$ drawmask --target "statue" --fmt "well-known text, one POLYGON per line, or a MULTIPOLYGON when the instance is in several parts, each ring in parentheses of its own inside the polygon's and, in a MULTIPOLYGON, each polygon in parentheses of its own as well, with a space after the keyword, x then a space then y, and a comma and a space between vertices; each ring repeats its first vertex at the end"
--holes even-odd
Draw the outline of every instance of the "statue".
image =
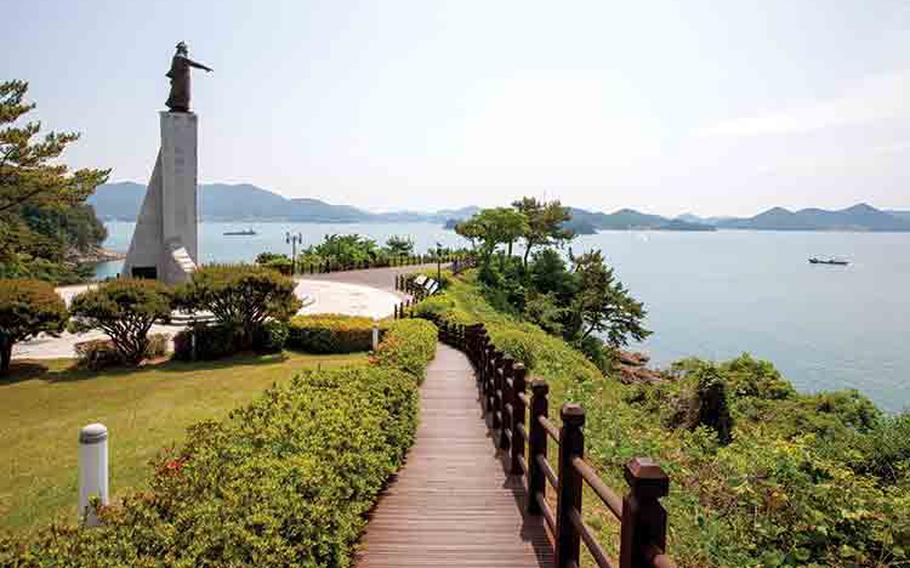
POLYGON ((189 112, 190 92, 190 66, 210 72, 214 70, 206 66, 189 59, 187 45, 182 41, 176 45, 176 52, 172 59, 171 67, 166 76, 170 78, 171 85, 170 92, 166 105, 171 112, 189 112))

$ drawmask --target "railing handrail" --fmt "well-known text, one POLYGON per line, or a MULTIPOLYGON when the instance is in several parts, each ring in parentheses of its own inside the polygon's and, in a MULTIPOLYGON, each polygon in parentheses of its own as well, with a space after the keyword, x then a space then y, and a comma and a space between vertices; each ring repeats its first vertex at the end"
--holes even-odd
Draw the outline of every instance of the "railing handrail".
POLYGON ((618 568, 675 568, 675 563, 666 552, 667 515, 659 500, 669 493, 669 479, 658 464, 646 458, 635 458, 625 465, 624 474, 630 491, 622 497, 603 481, 597 471, 584 457, 584 409, 579 405, 567 402, 561 409, 561 426, 557 426, 548 416, 548 385, 541 379, 526 380, 526 368, 495 347, 483 324, 468 326, 441 321, 439 326, 442 341, 464 351, 475 369, 479 396, 486 421, 493 431, 497 447, 511 454, 511 474, 526 478, 528 513, 541 516, 554 537, 557 568, 567 568, 578 565, 580 543, 584 545, 600 568, 613 568, 613 564, 591 528, 584 521, 582 515, 582 489, 586 484, 621 524, 618 568), (555 440, 559 451, 558 467, 554 468, 548 459, 547 441, 555 440), (546 499, 547 484, 556 491, 557 505, 555 513, 546 499), (526 394, 529 385, 532 395, 526 394))

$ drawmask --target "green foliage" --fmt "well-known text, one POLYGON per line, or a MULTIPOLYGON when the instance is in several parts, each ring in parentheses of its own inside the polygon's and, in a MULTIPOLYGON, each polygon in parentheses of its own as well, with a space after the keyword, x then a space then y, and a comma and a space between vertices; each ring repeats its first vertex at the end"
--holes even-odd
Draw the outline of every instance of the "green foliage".
POLYGON ((524 197, 512 204, 517 211, 524 215, 527 223, 523 237, 525 241, 525 251, 523 257, 523 264, 527 266, 530 253, 534 247, 541 246, 559 245, 573 238, 574 234, 571 230, 566 229, 565 225, 572 219, 567 207, 563 207, 559 201, 543 202, 531 197, 524 197))
POLYGON ((254 331, 253 338, 253 346, 254 350, 260 353, 278 353, 283 350, 287 342, 289 335, 289 324, 285 322, 276 320, 271 320, 265 322, 254 331))
POLYGON ((372 330, 374 326, 374 321, 368 317, 333 314, 319 314, 317 315, 303 315, 292 318, 289 325, 288 347, 310 353, 322 354, 339 353, 349 353, 361 351, 369 351, 372 347, 372 330))
POLYGON ((571 307, 573 318, 577 320, 577 332, 582 340, 594 332, 606 333, 606 342, 614 348, 627 345, 630 338, 640 341, 652 333, 643 327, 642 322, 646 314, 642 303, 635 300, 621 282, 614 279, 613 269, 607 266, 600 250, 586 253, 572 260, 577 281, 577 292, 571 307))
POLYGON ((456 225, 455 229, 456 233, 473 242, 480 241, 481 263, 487 266, 493 254, 501 243, 506 246, 505 256, 511 257, 513 243, 528 232, 528 222, 526 217, 520 212, 510 208, 501 207, 490 209, 482 209, 471 218, 456 225))
POLYGON ((355 546, 367 514, 388 477, 400 467, 416 432, 418 400, 416 375, 423 375, 420 367, 414 375, 397 368, 401 362, 416 363, 416 352, 426 356, 427 336, 435 332, 431 323, 415 321, 397 327, 394 346, 383 347, 384 357, 375 364, 304 372, 282 386, 274 386, 250 404, 233 411, 223 422, 205 421, 189 428, 186 444, 179 450, 165 451, 156 461, 150 491, 126 497, 119 504, 99 511, 103 525, 87 530, 70 525, 57 525, 16 540, 0 537, 0 565, 33 568, 66 566, 259 566, 265 568, 291 566, 352 566, 355 546))
MULTIPOLYGON (((124 358, 110 339, 97 339, 76 343, 74 348, 79 366, 95 371, 99 371, 108 368, 124 364, 124 358)), ((148 335, 148 342, 144 358, 151 359, 162 357, 167 354, 169 335, 164 333, 157 333, 148 335)))
POLYGON ((342 266, 354 266, 358 264, 366 264, 377 259, 380 255, 380 249, 374 240, 356 234, 346 235, 326 235, 323 241, 306 249, 303 255, 312 255, 342 266))
POLYGON ((41 130, 41 123, 33 121, 15 125, 35 107, 34 103, 23 102, 29 85, 22 81, 0 82, 0 273, 6 277, 56 277, 55 281, 75 279, 78 275, 71 251, 83 251, 99 244, 105 236, 103 228, 95 217, 92 209, 83 203, 93 190, 107 179, 110 170, 83 169, 72 172, 59 159, 67 146, 80 138, 77 133, 48 133, 40 140, 34 140, 41 130), (35 261, 51 266, 33 267, 35 261))
POLYGON ((413 254, 414 250, 414 241, 408 237, 396 236, 390 236, 385 243, 385 249, 390 256, 409 256, 413 254))
POLYGON ((170 290, 158 281, 138 279, 122 278, 105 282, 74 297, 70 310, 73 317, 71 328, 76 332, 100 329, 108 335, 125 363, 135 365, 145 359, 149 344, 148 332, 154 322, 166 322, 170 319, 172 298, 170 290))
POLYGON ((373 361, 380 366, 397 368, 416 377, 422 381, 426 367, 435 355, 438 331, 435 325, 428 321, 420 319, 403 319, 390 323, 383 340, 373 355, 373 361))
POLYGON ((64 329, 68 318, 68 314, 64 302, 51 285, 45 282, 33 280, 18 280, 0 279, 0 376, 8 374, 12 348, 15 343, 27 340, 43 333, 56 334, 64 329))
POLYGON ((257 255, 256 264, 262 266, 275 270, 284 275, 292 276, 293 268, 293 260, 286 255, 268 252, 264 252, 257 255))
POLYGON ((252 348, 253 332, 269 319, 287 321, 302 305, 294 292, 295 284, 292 279, 266 267, 240 264, 236 265, 214 265, 206 266, 194 272, 191 280, 176 290, 177 304, 181 309, 193 311, 206 311, 212 313, 220 324, 235 330, 241 350, 252 348))
POLYGON ((174 358, 183 361, 201 360, 202 361, 215 360, 230 356, 240 351, 238 336, 236 330, 233 326, 221 324, 215 324, 197 323, 177 333, 174 338, 174 358))
MULTIPOLYGON (((436 318, 463 323, 484 322, 496 346, 531 368, 531 376, 545 378, 550 386, 550 409, 569 401, 581 403, 586 411, 585 452, 610 486, 624 493, 622 466, 632 456, 649 456, 659 461, 671 476, 671 494, 663 500, 669 514, 669 550, 680 566, 700 566, 708 568, 783 566, 878 567, 907 565, 910 539, 910 413, 894 417, 882 416, 869 401, 854 391, 805 395, 797 393, 771 364, 745 355, 720 364, 690 358, 675 365, 675 381, 651 385, 626 385, 600 372, 575 348, 510 312, 495 311, 470 272, 432 300, 436 318)), ((588 508, 589 525, 601 527, 601 541, 615 554, 617 537, 605 513, 588 508)))

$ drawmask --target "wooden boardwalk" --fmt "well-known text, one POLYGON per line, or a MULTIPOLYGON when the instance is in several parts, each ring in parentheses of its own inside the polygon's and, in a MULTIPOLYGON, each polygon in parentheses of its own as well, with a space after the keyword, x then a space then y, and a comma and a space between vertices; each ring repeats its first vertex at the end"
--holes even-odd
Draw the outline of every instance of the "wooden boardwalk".
POLYGON ((372 514, 358 554, 358 566, 364 568, 432 566, 439 568, 476 567, 480 568, 553 566, 552 547, 541 518, 525 515, 525 492, 519 478, 507 475, 504 462, 495 448, 481 415, 473 371, 466 357, 451 347, 440 344, 421 390, 421 419, 415 444, 410 451, 405 465, 383 494, 372 514))

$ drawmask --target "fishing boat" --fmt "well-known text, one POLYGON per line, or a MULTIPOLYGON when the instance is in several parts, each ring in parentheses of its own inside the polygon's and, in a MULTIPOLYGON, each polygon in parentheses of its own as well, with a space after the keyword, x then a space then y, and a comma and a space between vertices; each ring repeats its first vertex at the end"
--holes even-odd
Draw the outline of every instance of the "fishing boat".
POLYGON ((836 265, 845 266, 849 264, 849 261, 846 260, 833 258, 823 259, 815 257, 811 257, 808 262, 811 264, 815 264, 836 265))
POLYGON ((223 233, 223 235, 230 236, 252 236, 258 234, 253 229, 249 228, 245 230, 233 231, 227 231, 223 233))

